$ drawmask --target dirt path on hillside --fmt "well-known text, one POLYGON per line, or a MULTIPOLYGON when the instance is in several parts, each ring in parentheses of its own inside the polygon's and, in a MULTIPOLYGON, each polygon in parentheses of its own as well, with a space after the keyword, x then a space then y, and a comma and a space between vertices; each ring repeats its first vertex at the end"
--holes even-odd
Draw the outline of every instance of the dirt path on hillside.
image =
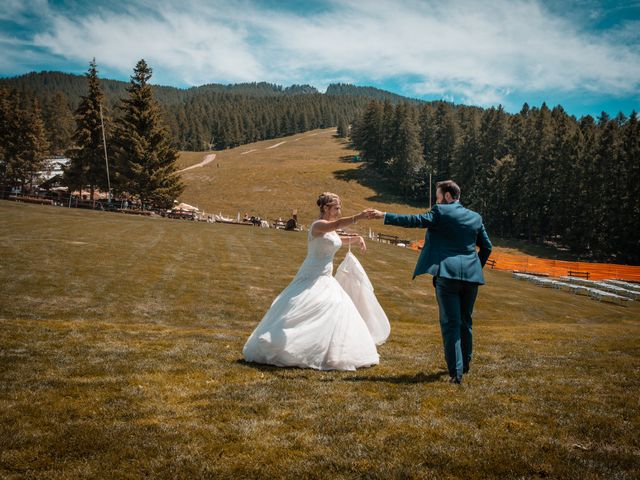
POLYGON ((205 157, 202 161, 198 163, 180 170, 175 173, 180 173, 188 170, 200 167, 202 167, 210 163, 215 159, 216 155, 217 154, 209 154, 205 156, 205 157))
POLYGON ((283 141, 274 145, 272 145, 268 147, 265 148, 267 149, 272 149, 277 147, 287 142, 285 141, 283 141))

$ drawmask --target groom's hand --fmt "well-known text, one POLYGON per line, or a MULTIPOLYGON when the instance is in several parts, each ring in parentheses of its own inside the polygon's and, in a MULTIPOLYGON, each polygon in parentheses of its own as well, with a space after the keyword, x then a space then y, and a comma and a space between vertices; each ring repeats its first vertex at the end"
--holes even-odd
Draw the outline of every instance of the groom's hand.
POLYGON ((385 213, 381 211, 371 208, 364 210, 367 214, 367 218, 372 219, 380 219, 384 217, 385 213))

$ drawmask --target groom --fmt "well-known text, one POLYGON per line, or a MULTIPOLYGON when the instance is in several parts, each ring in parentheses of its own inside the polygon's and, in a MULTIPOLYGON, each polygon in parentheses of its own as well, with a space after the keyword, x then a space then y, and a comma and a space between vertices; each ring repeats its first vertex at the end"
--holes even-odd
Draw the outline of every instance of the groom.
POLYGON ((443 339, 445 356, 451 383, 461 384, 463 374, 468 372, 472 354, 472 315, 479 285, 485 284, 482 270, 492 250, 492 245, 486 232, 480 214, 463 207, 460 201, 460 189, 456 183, 451 180, 436 183, 436 196, 437 204, 427 213, 416 215, 399 215, 368 208, 369 218, 384 218, 384 224, 395 225, 410 228, 427 228, 424 247, 419 257, 413 276, 428 273, 432 275, 438 303, 441 330, 443 339), (475 249, 480 246, 479 253, 475 249))

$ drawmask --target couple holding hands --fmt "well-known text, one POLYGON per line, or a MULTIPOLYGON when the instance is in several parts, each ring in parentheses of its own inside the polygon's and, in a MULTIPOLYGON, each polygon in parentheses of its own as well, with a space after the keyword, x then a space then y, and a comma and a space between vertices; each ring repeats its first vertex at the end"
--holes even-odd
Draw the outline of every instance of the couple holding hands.
POLYGON ((384 342, 389 334, 388 321, 377 301, 364 270, 354 256, 349 253, 333 278, 333 256, 343 244, 358 243, 363 252, 366 247, 362 237, 341 237, 336 231, 363 219, 383 219, 384 224, 412 228, 427 228, 425 242, 412 277, 427 273, 432 275, 438 303, 445 358, 451 383, 461 383, 463 375, 468 372, 472 354, 472 315, 479 285, 484 284, 483 268, 490 254, 492 246, 479 214, 463 207, 460 201, 460 189, 455 182, 448 180, 436 184, 436 205, 426 213, 414 215, 401 215, 369 209, 350 217, 342 217, 340 197, 331 193, 322 193, 317 201, 321 216, 309 227, 307 256, 291 283, 277 297, 244 346, 243 353, 246 361, 286 367, 312 368, 322 370, 352 370, 380 363, 376 345, 384 342))

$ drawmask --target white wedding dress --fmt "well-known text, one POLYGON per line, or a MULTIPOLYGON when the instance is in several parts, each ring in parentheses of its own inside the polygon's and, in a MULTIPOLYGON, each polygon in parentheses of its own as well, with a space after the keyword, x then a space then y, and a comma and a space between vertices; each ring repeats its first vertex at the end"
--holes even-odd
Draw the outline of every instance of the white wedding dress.
POLYGON ((336 231, 313 237, 310 229, 308 236, 308 252, 305 260, 292 281, 275 300, 244 346, 243 353, 246 361, 286 367, 312 368, 322 370, 349 370, 379 364, 379 356, 376 349, 376 343, 368 327, 348 293, 333 276, 333 257, 343 243, 336 231))
POLYGON ((374 341, 378 345, 383 344, 387 339, 390 333, 390 324, 386 315, 375 295, 373 287, 364 269, 355 256, 349 251, 343 261, 336 270, 335 278, 348 294, 365 322, 374 341))

